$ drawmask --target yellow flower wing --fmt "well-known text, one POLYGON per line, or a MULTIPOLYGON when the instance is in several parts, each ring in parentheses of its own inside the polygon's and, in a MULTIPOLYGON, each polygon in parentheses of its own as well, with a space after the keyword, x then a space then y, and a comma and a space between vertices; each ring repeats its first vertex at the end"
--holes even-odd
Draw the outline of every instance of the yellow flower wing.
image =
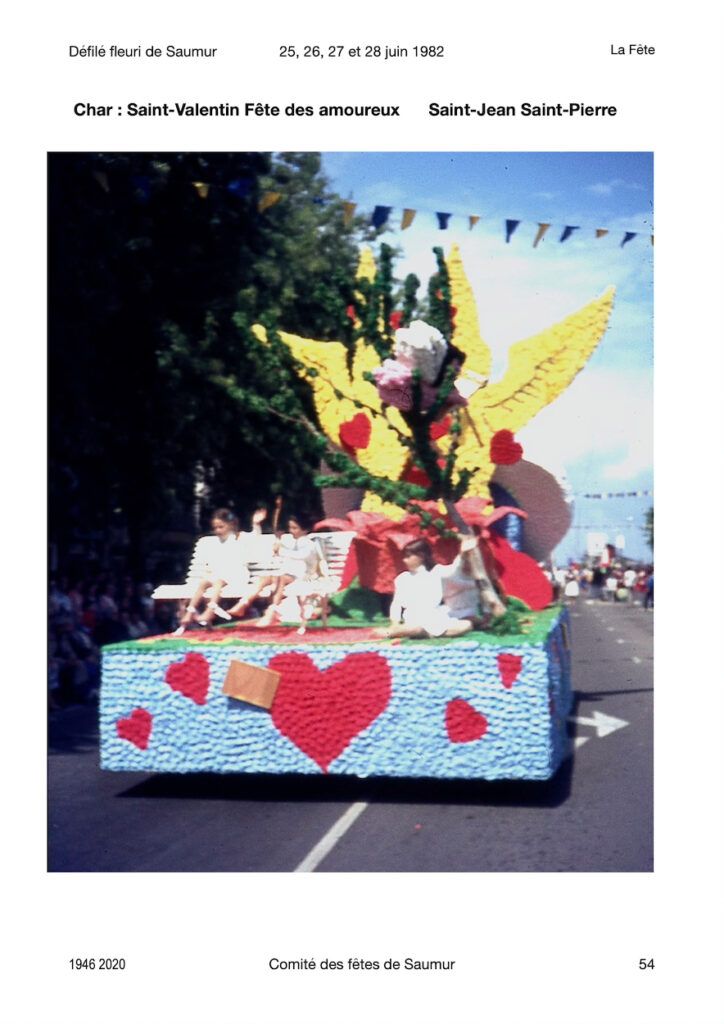
POLYGON ((485 377, 489 376, 492 359, 490 350, 480 335, 476 304, 472 289, 464 269, 459 247, 454 244, 446 261, 451 289, 451 302, 457 311, 455 315, 455 328, 452 340, 455 346, 465 353, 466 357, 464 368, 475 372, 485 377))
MULTIPOLYGON (((351 399, 352 391, 347 364, 347 350, 342 343, 311 340, 280 331, 278 336, 289 349, 295 360, 302 364, 297 370, 300 377, 309 382, 312 387, 315 405, 320 425, 329 439, 334 443, 339 443, 339 429, 341 424, 351 419, 358 411, 351 399), (346 396, 340 399, 335 396, 335 390, 346 396), (311 375, 307 372, 310 368, 317 371, 316 375, 311 375)), ((254 325, 252 329, 256 337, 264 344, 267 339, 265 329, 260 325, 254 325)))
POLYGON ((531 418, 564 391, 584 366, 599 343, 607 327, 613 304, 615 289, 611 286, 604 294, 580 310, 539 334, 516 343, 510 348, 508 369, 501 380, 482 389, 474 395, 468 409, 480 433, 483 428, 489 435, 501 429, 516 431, 523 427, 531 418))

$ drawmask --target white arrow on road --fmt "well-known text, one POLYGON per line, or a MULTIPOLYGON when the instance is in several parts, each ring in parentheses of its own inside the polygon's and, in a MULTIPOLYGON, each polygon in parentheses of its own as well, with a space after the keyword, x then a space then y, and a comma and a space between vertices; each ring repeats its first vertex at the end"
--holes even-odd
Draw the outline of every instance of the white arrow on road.
POLYGON ((598 738, 604 737, 628 725, 627 721, 607 715, 597 710, 593 710, 593 717, 579 717, 569 716, 568 720, 579 725, 591 726, 595 728, 598 738))

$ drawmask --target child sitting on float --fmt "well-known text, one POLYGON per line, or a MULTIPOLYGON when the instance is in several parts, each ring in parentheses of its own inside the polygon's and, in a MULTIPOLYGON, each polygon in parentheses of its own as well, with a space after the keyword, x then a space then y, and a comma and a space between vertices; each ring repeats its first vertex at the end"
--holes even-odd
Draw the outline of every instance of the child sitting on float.
POLYGON ((244 590, 248 587, 249 579, 248 567, 239 540, 239 519, 229 508, 219 508, 212 513, 211 526, 214 536, 203 538, 203 555, 205 562, 202 568, 202 578, 185 611, 175 635, 182 635, 186 628, 195 622, 209 628, 215 616, 228 620, 232 616, 218 604, 222 590, 228 585, 237 590, 244 590), (204 600, 206 604, 203 614, 199 615, 199 607, 204 600))
POLYGON ((479 616, 479 607, 477 586, 467 564, 467 553, 477 547, 477 538, 473 535, 462 537, 459 554, 451 565, 436 564, 429 541, 419 539, 408 543, 402 550, 402 558, 407 570, 397 576, 394 583, 394 594, 390 610, 391 626, 379 634, 387 638, 458 637, 472 630, 479 616))
POLYGON ((318 543, 308 535, 306 526, 298 516, 290 516, 288 520, 288 532, 280 536, 276 542, 274 552, 279 560, 278 574, 274 580, 266 579, 276 585, 269 607, 257 624, 260 628, 270 625, 279 619, 278 607, 285 596, 297 597, 303 624, 306 618, 304 605, 309 598, 330 592, 336 587, 329 578, 329 569, 318 543))

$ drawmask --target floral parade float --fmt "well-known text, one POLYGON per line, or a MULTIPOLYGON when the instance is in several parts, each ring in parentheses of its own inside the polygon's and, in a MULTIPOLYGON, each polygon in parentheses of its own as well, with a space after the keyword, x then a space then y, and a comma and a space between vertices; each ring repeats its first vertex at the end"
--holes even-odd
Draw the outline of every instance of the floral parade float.
MULTIPOLYGON (((499 382, 489 383, 491 354, 480 336, 474 299, 456 248, 446 261, 439 249, 423 318, 416 317, 415 280, 407 279, 401 309, 394 310, 390 250, 383 245, 378 268, 368 250, 361 255, 355 304, 346 311, 353 327, 351 344, 320 341, 255 327, 259 344, 277 346, 312 391, 317 424, 299 408, 276 413, 307 427, 319 442, 326 515, 316 529, 355 531, 330 625, 301 634, 291 625, 262 630, 238 626, 111 645, 104 649, 101 703, 101 760, 105 769, 176 772, 199 771, 489 779, 548 779, 567 754, 566 718, 571 704, 570 649, 567 612, 552 602, 550 583, 537 564, 545 531, 538 531, 536 559, 506 536, 505 523, 535 518, 535 480, 545 485, 546 472, 533 466, 525 502, 516 501, 514 467, 524 461, 515 433, 568 386, 587 361, 605 332, 613 301, 613 289, 563 321, 511 347, 508 371, 499 382), (479 538, 470 555, 483 615, 475 630, 460 638, 386 639, 369 620, 402 569, 401 550, 411 539, 426 537, 438 563, 451 563, 464 533, 479 538)), ((552 547, 568 526, 564 514, 546 536, 552 547)))

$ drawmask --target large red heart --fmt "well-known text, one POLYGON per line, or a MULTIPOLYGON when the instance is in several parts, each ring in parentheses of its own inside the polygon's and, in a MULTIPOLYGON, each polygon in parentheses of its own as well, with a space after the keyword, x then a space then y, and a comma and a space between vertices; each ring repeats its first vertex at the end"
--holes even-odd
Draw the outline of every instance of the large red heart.
POLYGON ((205 705, 210 682, 209 663, 203 655, 194 652, 187 654, 182 662, 173 663, 166 669, 165 681, 171 688, 200 705, 205 705))
POLYGON ((387 706, 391 695, 391 672, 387 660, 379 654, 371 652, 350 655, 324 671, 320 671, 306 654, 289 652, 277 655, 270 660, 268 667, 282 675, 271 709, 272 720, 279 731, 315 762, 324 772, 358 734, 374 722, 387 706))
POLYGON ((342 445, 350 454, 359 449, 366 449, 369 445, 371 434, 371 424, 369 419, 365 414, 360 412, 355 415, 352 419, 341 424, 339 430, 339 437, 342 445))
POLYGON ((523 660, 521 656, 507 653, 502 653, 497 656, 497 661, 502 683, 506 689, 511 689, 521 670, 523 660))
POLYGON ((492 436, 490 447, 490 457, 492 462, 498 465, 512 465, 519 461, 523 455, 523 449, 521 445, 514 440, 514 436, 511 431, 505 430, 499 430, 492 436))
POLYGON ((462 743, 474 741, 484 736, 488 728, 488 722, 485 716, 472 707, 465 699, 457 698, 449 702, 446 709, 445 722, 448 736, 451 742, 462 743))
POLYGON ((119 737, 129 741, 142 750, 147 749, 153 722, 153 716, 146 710, 142 708, 135 708, 129 717, 116 721, 116 730, 119 737))

